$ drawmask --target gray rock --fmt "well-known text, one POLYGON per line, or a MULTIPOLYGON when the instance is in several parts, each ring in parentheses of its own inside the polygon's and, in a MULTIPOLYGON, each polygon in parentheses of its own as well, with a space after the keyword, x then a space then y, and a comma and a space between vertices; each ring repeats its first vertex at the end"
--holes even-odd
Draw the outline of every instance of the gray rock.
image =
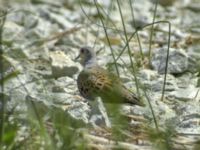
POLYGON ((38 105, 39 106, 37 106, 40 111, 38 112, 45 112, 49 109, 47 108, 54 107, 59 108, 63 110, 72 118, 76 120, 80 120, 81 122, 88 123, 88 114, 90 110, 88 105, 87 104, 76 99, 76 97, 66 93, 57 93, 47 92, 49 93, 44 92, 42 93, 38 91, 39 92, 34 94, 28 95, 26 96, 27 104, 27 105, 31 107, 32 104, 29 102, 32 101, 38 105), (39 105, 42 104, 42 106, 39 105))
MULTIPOLYGON (((182 49, 178 50, 179 49, 170 48, 169 53, 168 69, 168 73, 175 74, 179 74, 184 72, 188 70, 188 57, 187 53, 185 53, 182 49)), ((162 49, 157 49, 153 52, 153 56, 151 60, 151 64, 153 68, 154 69, 158 71, 158 72, 162 74, 165 73, 166 64, 167 52, 167 48, 160 48, 162 49)))
POLYGON ((50 53, 51 64, 52 72, 52 76, 56 78, 64 76, 70 76, 70 77, 74 75, 74 74, 78 72, 79 68, 77 67, 78 65, 78 63, 74 63, 66 54, 65 56, 65 53, 61 51, 55 51, 50 53))
POLYGON ((66 109, 67 113, 73 118, 77 120, 81 120, 85 123, 88 123, 89 122, 88 117, 89 119, 88 114, 90 110, 87 104, 83 103, 77 103, 75 104, 71 107, 68 109, 66 109))
POLYGON ((90 123, 94 126, 102 126, 111 127, 111 124, 107 114, 106 110, 102 101, 100 97, 97 97, 95 100, 95 101, 90 102, 91 107, 90 118, 90 123))
POLYGON ((189 103, 178 105, 180 106, 176 107, 176 111, 178 116, 179 123, 177 127, 177 131, 181 132, 182 133, 188 133, 195 134, 200 132, 200 125, 199 127, 198 123, 200 120, 200 105, 198 103, 200 102, 195 103, 197 102, 193 102, 195 101, 189 103))

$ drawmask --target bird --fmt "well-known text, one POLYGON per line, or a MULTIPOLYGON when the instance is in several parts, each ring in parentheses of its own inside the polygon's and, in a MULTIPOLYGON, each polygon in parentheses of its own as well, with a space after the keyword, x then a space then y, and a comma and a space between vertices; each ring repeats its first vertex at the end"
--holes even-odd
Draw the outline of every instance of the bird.
POLYGON ((144 106, 144 102, 140 101, 138 97, 123 85, 123 84, 119 77, 113 73, 112 73, 98 65, 97 60, 96 52, 90 47, 85 47, 80 48, 79 53, 79 54, 76 58, 76 60, 80 59, 80 63, 83 67, 83 69, 79 74, 77 80, 77 84, 80 95, 86 99, 91 100, 95 100, 96 97, 101 97, 102 101, 106 103, 114 103, 118 104, 123 103, 127 103, 135 105, 144 106))

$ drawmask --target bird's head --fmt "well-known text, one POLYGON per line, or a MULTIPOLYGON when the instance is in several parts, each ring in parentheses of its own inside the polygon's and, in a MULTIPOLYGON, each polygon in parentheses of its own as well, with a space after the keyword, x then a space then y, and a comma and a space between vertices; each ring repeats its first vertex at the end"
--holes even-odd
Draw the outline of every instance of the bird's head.
POLYGON ((76 59, 76 60, 79 59, 80 59, 81 66, 82 65, 85 67, 90 67, 96 65, 97 61, 96 63, 96 54, 94 50, 90 47, 82 47, 81 49, 80 47, 79 54, 76 59))

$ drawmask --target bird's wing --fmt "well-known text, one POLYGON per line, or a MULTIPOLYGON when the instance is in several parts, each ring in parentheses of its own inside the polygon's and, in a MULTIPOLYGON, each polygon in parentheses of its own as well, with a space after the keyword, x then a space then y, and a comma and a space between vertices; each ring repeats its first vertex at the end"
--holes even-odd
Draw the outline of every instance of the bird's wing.
POLYGON ((93 99, 97 96, 101 96, 101 94, 104 94, 112 89, 112 81, 109 76, 109 75, 106 70, 100 67, 96 66, 92 68, 90 68, 84 69, 79 75, 77 80, 78 88, 82 96, 89 99, 93 99))
POLYGON ((98 68, 97 71, 93 70, 94 72, 94 76, 98 79, 95 79, 96 81, 95 87, 101 90, 101 92, 99 92, 108 98, 111 99, 113 99, 113 102, 123 102, 132 104, 136 104, 141 106, 145 106, 144 105, 138 98, 135 94, 125 87, 119 77, 112 73, 102 68, 98 68), (98 75, 95 74, 98 72, 98 75))
POLYGON ((113 85, 113 81, 112 79, 107 71, 107 70, 104 69, 100 67, 97 67, 90 70, 90 77, 88 78, 92 83, 93 85, 96 90, 102 90, 100 91, 107 89, 107 90, 111 89, 113 85))
POLYGON ((123 86, 121 81, 120 80, 116 75, 111 73, 104 69, 100 67, 98 67, 90 70, 90 76, 88 77, 88 81, 92 83, 93 87, 93 93, 94 93, 98 96, 102 97, 102 99, 106 102, 113 103, 117 103, 121 101, 121 102, 123 101, 122 99, 120 90, 122 86, 123 86))

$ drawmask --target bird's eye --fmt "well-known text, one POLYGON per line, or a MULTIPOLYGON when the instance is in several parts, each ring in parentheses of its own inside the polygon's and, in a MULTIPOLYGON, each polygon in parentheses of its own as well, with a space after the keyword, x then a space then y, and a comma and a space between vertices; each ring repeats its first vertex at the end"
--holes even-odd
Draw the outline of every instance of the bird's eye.
POLYGON ((84 53, 84 49, 82 49, 81 48, 80 53, 84 53))

